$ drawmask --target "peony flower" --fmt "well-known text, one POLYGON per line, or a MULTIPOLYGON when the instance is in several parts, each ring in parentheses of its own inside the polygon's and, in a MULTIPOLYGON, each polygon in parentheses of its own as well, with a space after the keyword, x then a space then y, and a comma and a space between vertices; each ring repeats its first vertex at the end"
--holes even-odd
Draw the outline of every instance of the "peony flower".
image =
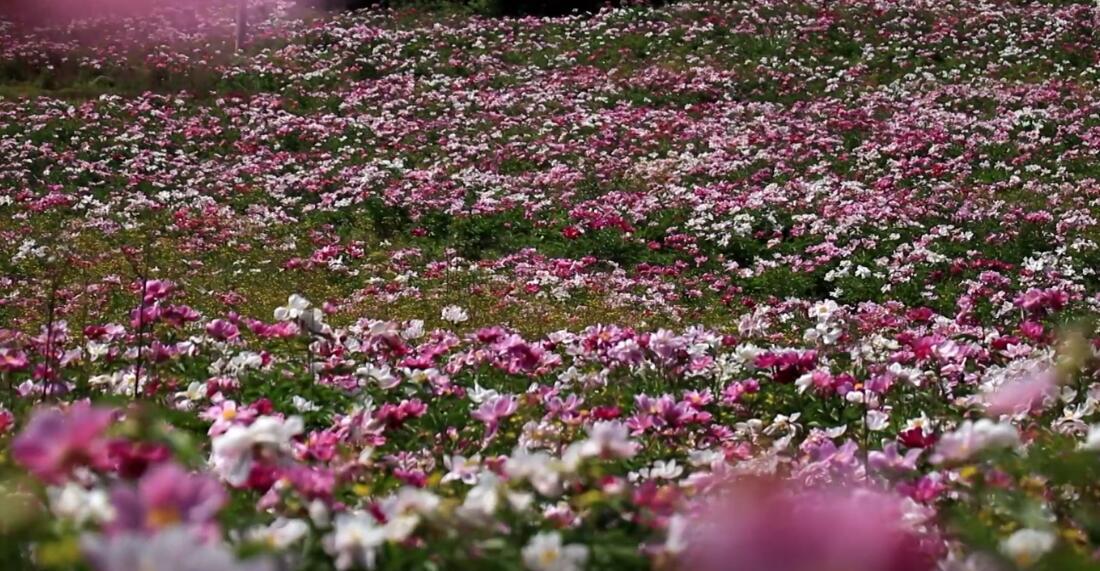
POLYGON ((967 420, 953 432, 944 434, 937 445, 935 452, 930 460, 934 463, 941 463, 947 461, 963 461, 985 450, 989 449, 1013 447, 1019 444, 1019 435, 1015 427, 1008 423, 997 423, 988 419, 981 419, 977 421, 967 420))
POLYGON ((213 438, 210 462, 214 471, 227 482, 234 486, 245 485, 254 464, 254 454, 257 448, 277 453, 286 453, 290 451, 291 439, 303 431, 303 423, 300 417, 292 417, 285 419, 269 416, 260 416, 249 426, 233 425, 225 433, 213 438))
POLYGON ((128 533, 110 536, 94 535, 85 536, 81 543, 82 550, 95 571, 266 571, 275 569, 268 560, 238 561, 227 547, 219 543, 203 542, 187 531, 177 527, 167 529, 151 537, 141 534, 128 533))
POLYGON ((861 489, 804 489, 785 484, 762 482, 736 482, 721 494, 701 499, 700 510, 689 518, 674 544, 681 554, 678 558, 679 568, 697 571, 814 571, 825 569, 852 571, 933 571, 938 554, 930 551, 921 533, 914 526, 927 514, 910 512, 912 504, 898 496, 861 489))
POLYGON ((237 339, 240 334, 239 328, 232 322, 222 319, 216 319, 207 324, 205 329, 207 334, 213 338, 220 341, 231 341, 237 339))
POLYGON ((277 308, 274 312, 274 317, 277 321, 286 322, 296 322, 309 331, 315 333, 324 333, 327 327, 323 322, 324 316, 321 310, 312 306, 308 300, 297 294, 293 294, 288 299, 287 305, 277 308))
POLYGON ((1020 380, 1010 381, 1003 384, 994 392, 984 397, 988 413, 994 415, 1027 413, 1039 405, 1056 391, 1057 387, 1056 377, 1052 371, 1046 371, 1020 380))
POLYGON ((250 541, 265 545, 270 548, 278 550, 285 550, 306 536, 310 530, 310 526, 305 520, 297 519, 289 519, 280 517, 270 524, 253 527, 246 532, 245 537, 250 541))
POLYGON ((466 311, 462 308, 456 305, 450 305, 443 308, 441 314, 441 319, 450 323, 455 324, 461 323, 467 321, 469 317, 466 311))
POLYGON ((87 490, 83 486, 73 483, 69 483, 62 487, 52 487, 47 490, 49 500, 50 510, 53 514, 72 521, 79 526, 89 523, 104 524, 115 517, 115 511, 111 504, 108 494, 104 490, 98 489, 87 490))
POLYGON ((1000 542, 999 548, 1002 553, 1014 561, 1019 567, 1029 567, 1054 548, 1057 539, 1055 534, 1048 531, 1032 529, 1020 529, 1000 542))
POLYGON ((578 571, 584 568, 589 556, 589 550, 586 546, 578 544, 563 545, 561 534, 557 532, 541 532, 532 537, 522 551, 523 562, 527 569, 534 571, 578 571))
POLYGON ((480 471, 480 465, 481 459, 479 455, 468 458, 461 455, 444 456, 444 464, 448 471, 441 480, 442 484, 454 481, 460 481, 468 485, 474 485, 477 481, 477 476, 480 471))
POLYGON ((489 398, 480 405, 470 416, 486 424, 487 428, 486 437, 489 437, 495 434, 501 419, 510 416, 515 413, 518 408, 518 403, 513 395, 498 395, 489 398))
POLYGON ((215 537, 217 532, 216 515, 228 500, 226 493, 216 480, 207 475, 190 473, 174 463, 168 463, 155 466, 139 481, 136 487, 124 485, 117 486, 111 493, 112 504, 117 515, 109 528, 115 532, 153 532, 166 527, 178 525, 186 526, 206 538, 215 537))
POLYGON ((345 570, 357 566, 363 567, 369 570, 375 567, 379 550, 386 540, 386 531, 369 512, 358 511, 339 514, 335 519, 332 533, 326 537, 325 546, 326 551, 335 558, 336 569, 345 570))
POLYGON ((629 428, 621 422, 611 421, 593 423, 588 429, 588 438, 575 444, 577 453, 582 457, 619 458, 629 458, 635 455, 638 449, 638 444, 629 439, 629 428))
POLYGON ((12 457, 30 472, 47 483, 61 483, 77 466, 88 466, 104 470, 110 466, 108 442, 104 435, 113 418, 113 410, 94 406, 87 403, 77 403, 65 411, 51 408, 37 410, 25 428, 12 442, 12 457))
POLYGON ((1100 450, 1100 425, 1094 425, 1090 427, 1086 437, 1085 442, 1080 445, 1080 448, 1084 450, 1091 450, 1093 451, 1100 450))

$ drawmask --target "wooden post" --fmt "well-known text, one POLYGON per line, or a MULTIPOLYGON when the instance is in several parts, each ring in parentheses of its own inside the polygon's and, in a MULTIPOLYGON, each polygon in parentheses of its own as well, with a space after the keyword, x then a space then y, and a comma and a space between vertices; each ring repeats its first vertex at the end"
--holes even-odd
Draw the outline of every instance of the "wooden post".
POLYGON ((247 0, 237 0, 236 21, 235 52, 239 52, 243 50, 245 44, 247 29, 247 0))

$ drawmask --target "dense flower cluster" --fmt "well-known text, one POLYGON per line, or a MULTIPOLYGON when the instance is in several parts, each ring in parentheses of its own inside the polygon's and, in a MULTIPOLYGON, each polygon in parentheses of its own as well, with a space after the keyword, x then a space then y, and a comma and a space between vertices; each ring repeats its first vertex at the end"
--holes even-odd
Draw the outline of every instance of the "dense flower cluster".
POLYGON ((253 0, 248 48, 231 51, 232 9, 214 1, 158 8, 145 18, 101 18, 36 29, 0 21, 0 430, 0 560, 15 565, 119 571, 330 569, 634 569, 817 571, 1092 569, 1100 544, 1100 340, 1095 325, 1100 299, 1100 61, 1093 5, 1075 2, 690 1, 657 8, 609 9, 591 17, 498 19, 394 9, 321 16, 282 0, 253 0))

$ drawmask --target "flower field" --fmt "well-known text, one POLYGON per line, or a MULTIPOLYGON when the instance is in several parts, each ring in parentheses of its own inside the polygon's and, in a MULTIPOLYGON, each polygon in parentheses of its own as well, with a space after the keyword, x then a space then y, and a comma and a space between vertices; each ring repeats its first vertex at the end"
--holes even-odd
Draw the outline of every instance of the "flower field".
POLYGON ((323 14, 284 0, 251 0, 247 46, 233 51, 233 3, 198 0, 128 15, 30 27, 0 18, 0 568, 106 571, 352 570, 983 571, 1100 570, 1100 7, 1066 0, 701 0, 557 18, 485 18, 458 7, 403 7, 323 14))

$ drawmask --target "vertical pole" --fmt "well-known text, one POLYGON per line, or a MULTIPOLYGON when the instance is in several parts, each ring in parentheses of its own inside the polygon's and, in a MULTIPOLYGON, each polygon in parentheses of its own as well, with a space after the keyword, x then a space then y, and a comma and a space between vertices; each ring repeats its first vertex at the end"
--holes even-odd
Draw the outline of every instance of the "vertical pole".
POLYGON ((235 51, 240 52, 244 47, 247 29, 247 0, 237 0, 236 13, 236 24, 235 51))

